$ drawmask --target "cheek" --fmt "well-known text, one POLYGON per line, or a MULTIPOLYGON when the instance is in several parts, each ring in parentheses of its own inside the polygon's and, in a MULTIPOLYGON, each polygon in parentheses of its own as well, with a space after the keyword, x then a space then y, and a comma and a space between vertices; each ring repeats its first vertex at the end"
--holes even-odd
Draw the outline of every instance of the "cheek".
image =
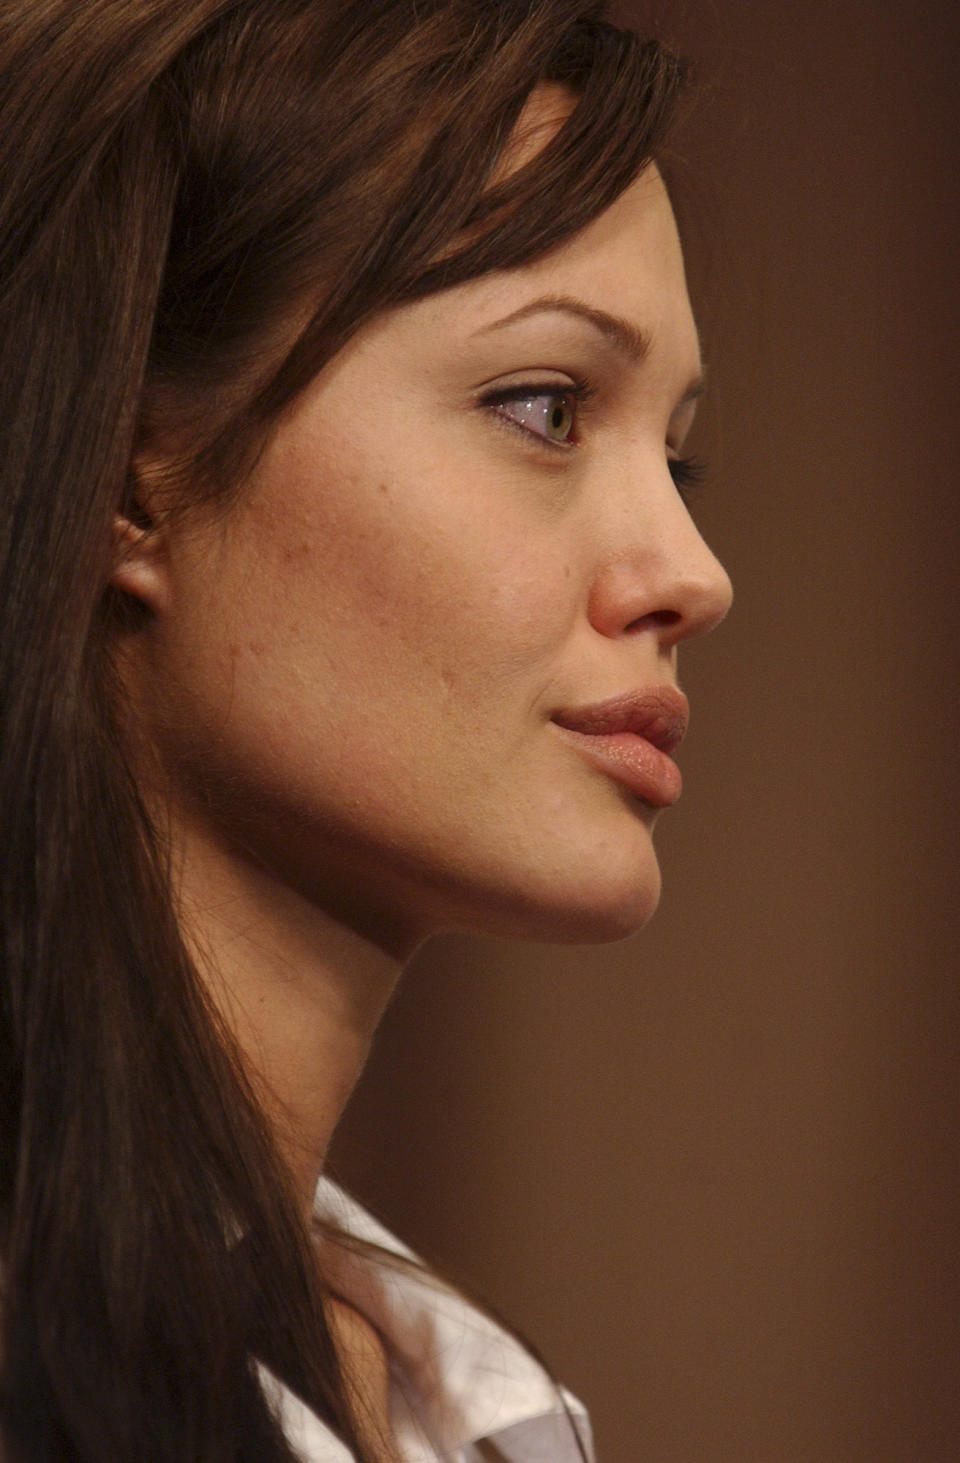
POLYGON ((415 461, 400 475, 388 475, 379 462, 353 473, 315 472, 292 484, 281 509, 269 501, 261 506, 249 538, 258 547, 256 596, 273 598, 270 618, 279 632, 275 650, 307 651, 336 680, 358 690, 387 687, 407 701, 428 694, 476 691, 534 673, 545 666, 563 636, 571 602, 569 571, 556 535, 506 495, 501 485, 415 461))
POLYGON ((221 552, 198 545, 184 589, 185 616, 164 651, 177 691, 175 718, 164 727, 182 788, 194 809, 321 898, 339 868, 346 889, 401 890, 404 909, 419 889, 433 918, 433 890, 447 890, 457 909, 480 888, 485 902, 571 908, 610 899, 612 847, 616 846, 622 886, 635 903, 635 836, 624 842, 622 805, 564 767, 545 729, 545 705, 585 621, 585 540, 494 475, 405 463, 403 473, 286 471, 238 504, 221 552))
POLYGON ((213 739, 226 763, 210 771, 246 780, 248 792, 319 807, 395 822, 405 805, 424 809, 441 788, 449 794, 506 781, 538 723, 532 712, 553 674, 575 612, 573 580, 556 533, 503 493, 502 485, 459 473, 457 491, 451 491, 450 473, 406 468, 402 477, 381 471, 323 472, 312 469, 272 475, 266 491, 250 496, 232 528, 197 639, 204 655, 191 671, 192 686, 222 734, 213 739))

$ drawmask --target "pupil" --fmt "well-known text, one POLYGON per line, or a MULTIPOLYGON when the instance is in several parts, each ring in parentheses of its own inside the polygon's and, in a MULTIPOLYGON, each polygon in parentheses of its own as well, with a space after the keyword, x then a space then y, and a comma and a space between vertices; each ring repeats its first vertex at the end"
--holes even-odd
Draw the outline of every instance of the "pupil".
POLYGON ((551 416, 551 422, 554 429, 559 431, 563 426, 565 421, 566 411, 565 407, 561 406, 556 406, 553 410, 551 416))

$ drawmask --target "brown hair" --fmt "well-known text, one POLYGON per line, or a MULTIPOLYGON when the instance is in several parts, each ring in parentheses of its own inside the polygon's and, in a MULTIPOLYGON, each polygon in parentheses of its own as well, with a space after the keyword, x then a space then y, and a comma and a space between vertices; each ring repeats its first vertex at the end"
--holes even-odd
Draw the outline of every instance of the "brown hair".
POLYGON ((116 512, 141 519, 131 465, 138 445, 167 432, 184 445, 178 482, 186 498, 235 492, 272 422, 365 319, 398 303, 542 254, 605 209, 661 146, 680 71, 669 53, 601 21, 598 7, 569 0, 6 0, 0 20, 0 326, 4 363, 0 387, 0 828, 0 1106, 0 1238, 3 1276, 0 1424, 7 1460, 288 1461, 293 1455, 262 1394, 251 1358, 265 1360, 363 1458, 364 1452, 327 1328, 307 1235, 259 1108, 178 934, 161 839, 145 810, 118 725, 111 647, 129 622, 124 597, 108 589, 116 512), (580 101, 549 146, 508 178, 490 181, 526 98, 545 79, 566 84, 580 101))

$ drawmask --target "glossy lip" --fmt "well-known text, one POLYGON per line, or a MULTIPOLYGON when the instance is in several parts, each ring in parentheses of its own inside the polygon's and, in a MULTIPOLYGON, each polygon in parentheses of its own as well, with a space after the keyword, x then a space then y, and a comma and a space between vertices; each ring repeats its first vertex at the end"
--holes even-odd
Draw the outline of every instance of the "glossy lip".
POLYGON ((670 755, 680 745, 689 723, 689 704, 686 696, 675 687, 665 684, 629 691, 600 702, 556 712, 551 719, 591 762, 654 807, 670 806, 679 799, 682 789, 682 775, 670 755))

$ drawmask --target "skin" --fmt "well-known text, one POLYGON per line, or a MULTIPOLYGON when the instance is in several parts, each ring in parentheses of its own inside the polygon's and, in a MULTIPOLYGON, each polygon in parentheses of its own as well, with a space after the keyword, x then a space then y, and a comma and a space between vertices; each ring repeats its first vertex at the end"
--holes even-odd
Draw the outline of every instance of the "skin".
MULTIPOLYGON (((190 515, 150 534, 121 523, 124 554, 113 581, 149 608, 148 624, 122 647, 121 669, 169 819, 183 931, 240 1041, 308 1208, 325 1152, 401 965, 431 932, 451 927, 520 938, 598 941, 626 936, 647 921, 660 891, 652 833, 658 813, 588 762, 551 721, 552 714, 646 686, 676 683, 678 645, 715 627, 730 606, 730 582, 694 526, 670 473, 696 410, 689 393, 702 370, 673 216, 660 175, 650 167, 604 215, 540 262, 468 283, 372 320, 339 353, 283 419, 250 481, 224 520, 190 515), (647 340, 643 359, 633 359, 585 317, 553 308, 501 323, 535 301, 562 296, 623 318, 647 340), (567 441, 544 440, 548 414, 574 412, 567 441), (595 394, 580 405, 565 393, 585 378, 595 394), (494 398, 522 381, 531 403, 494 398)), ((547 88, 531 100, 507 165, 544 140, 564 110, 547 88)), ((145 500, 157 463, 140 462, 145 500)))

